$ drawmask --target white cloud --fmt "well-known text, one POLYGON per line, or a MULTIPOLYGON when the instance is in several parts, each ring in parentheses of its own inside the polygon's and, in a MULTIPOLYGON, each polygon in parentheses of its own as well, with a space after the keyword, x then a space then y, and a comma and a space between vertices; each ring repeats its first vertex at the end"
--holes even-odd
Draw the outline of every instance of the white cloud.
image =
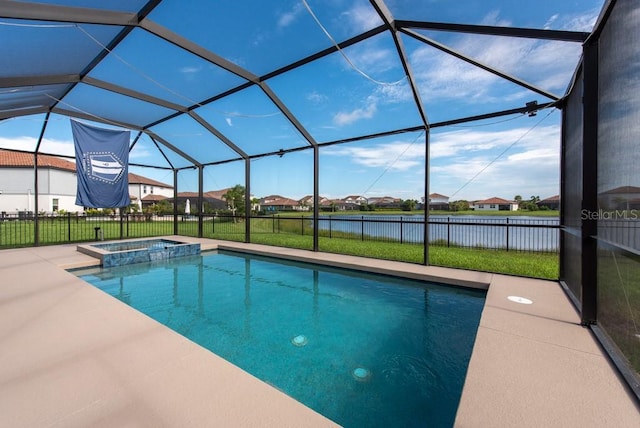
POLYGON ((293 23, 305 9, 301 3, 296 3, 291 10, 281 14, 278 18, 277 25, 281 28, 287 27, 293 23))
POLYGON ((555 14, 551 16, 544 25, 543 28, 546 29, 551 29, 553 26, 554 22, 558 19, 559 15, 557 14, 555 14))
POLYGON ((557 146, 558 142, 559 128, 554 125, 543 127, 538 127, 529 132, 530 128, 516 128, 498 131, 460 130, 433 134, 431 139, 430 154, 431 159, 470 154, 493 149, 505 148, 516 142, 517 147, 526 147, 550 144, 557 146))
POLYGON ((189 66, 184 66, 179 69, 180 72, 186 74, 191 74, 198 73, 201 69, 201 67, 189 66))
MULTIPOLYGON (((581 46, 577 43, 546 41, 494 36, 464 35, 447 41, 448 46, 472 58, 503 72, 513 75, 549 91, 553 91, 559 94, 563 93, 581 54, 581 46)), ((487 102, 504 94, 504 86, 499 90, 496 85, 505 81, 497 76, 473 66, 428 46, 417 48, 411 55, 411 62, 423 96, 429 99, 464 99, 470 102, 487 102)), ((589 11, 582 15, 569 17, 557 15, 548 19, 548 25, 557 23, 561 28, 582 29, 592 26, 598 11, 589 11)), ((482 20, 482 24, 508 26, 510 22, 501 20, 497 12, 492 12, 482 20)), ((523 92, 514 85, 512 90, 521 97, 523 92)))
MULTIPOLYGON (((41 152, 58 154, 65 156, 74 156, 75 154, 73 141, 69 141, 43 138, 40 148, 41 152)), ((0 148, 27 151, 34 151, 37 144, 38 138, 26 136, 12 138, 0 137, 0 148)))
POLYGON ((373 7, 365 3, 360 3, 353 6, 351 9, 343 14, 349 18, 351 26, 359 32, 363 32, 376 27, 382 24, 382 21, 373 7))
POLYGON ((346 112, 338 112, 333 118, 334 123, 339 126, 348 125, 360 120, 365 119, 370 119, 374 116, 377 111, 377 104, 375 100, 370 98, 367 106, 363 108, 358 108, 354 110, 346 112))
POLYGON ((226 118, 225 119, 225 120, 228 126, 232 127, 233 126, 232 119, 228 117, 226 118))
POLYGON ((458 131, 433 135, 431 148, 432 164, 430 169, 431 177, 431 191, 446 194, 456 199, 482 199, 494 196, 511 198, 516 194, 530 195, 535 194, 544 197, 551 196, 558 193, 559 179, 560 127, 555 125, 532 129, 528 134, 528 129, 520 128, 503 131, 458 131), (510 149, 499 158, 497 156, 507 148, 510 149))
POLYGON ((389 170, 406 170, 423 164, 425 151, 423 144, 412 144, 406 141, 398 141, 387 143, 364 147, 353 147, 345 146, 323 151, 323 155, 327 155, 344 157, 348 157, 353 163, 371 168, 389 168, 389 170))
POLYGON ((306 99, 312 103, 316 104, 320 104, 325 102, 329 99, 328 98, 327 96, 318 92, 314 90, 314 91, 311 92, 307 94, 306 99))

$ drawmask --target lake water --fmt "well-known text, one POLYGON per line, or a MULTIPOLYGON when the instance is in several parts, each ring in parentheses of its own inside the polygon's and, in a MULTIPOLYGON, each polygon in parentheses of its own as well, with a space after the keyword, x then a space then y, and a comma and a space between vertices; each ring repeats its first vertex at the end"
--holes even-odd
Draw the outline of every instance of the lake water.
MULTIPOLYGON (((499 216, 459 216, 431 215, 429 219, 429 242, 443 245, 527 251, 541 251, 554 252, 559 250, 559 217, 499 216)), ((360 235, 361 239, 373 238, 414 243, 422 243, 424 239, 424 215, 392 216, 370 215, 321 216, 319 223, 319 229, 332 232, 344 232, 360 235)))

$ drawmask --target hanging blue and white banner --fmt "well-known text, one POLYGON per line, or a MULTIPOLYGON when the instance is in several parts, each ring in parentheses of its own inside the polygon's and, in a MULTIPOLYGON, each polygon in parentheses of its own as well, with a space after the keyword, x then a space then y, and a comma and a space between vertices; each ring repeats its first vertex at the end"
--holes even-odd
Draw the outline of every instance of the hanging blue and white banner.
POLYGON ((75 149, 77 177, 77 188, 76 205, 94 208, 109 208, 126 207, 131 203, 128 186, 128 161, 130 132, 98 128, 80 123, 72 120, 71 124, 75 149))

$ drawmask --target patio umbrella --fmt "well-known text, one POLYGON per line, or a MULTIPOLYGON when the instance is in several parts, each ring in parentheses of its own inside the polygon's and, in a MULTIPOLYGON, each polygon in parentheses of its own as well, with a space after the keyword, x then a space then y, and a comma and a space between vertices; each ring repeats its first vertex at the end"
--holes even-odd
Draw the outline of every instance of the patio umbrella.
POLYGON ((187 215, 191 214, 190 213, 190 201, 191 200, 187 199, 185 204, 185 208, 184 213, 187 215))

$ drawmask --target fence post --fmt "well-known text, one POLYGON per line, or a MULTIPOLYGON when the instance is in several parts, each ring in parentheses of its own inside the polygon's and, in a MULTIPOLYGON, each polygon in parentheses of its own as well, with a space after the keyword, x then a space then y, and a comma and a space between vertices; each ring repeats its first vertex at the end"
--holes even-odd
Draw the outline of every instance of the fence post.
MULTIPOLYGON (((71 242, 71 214, 69 211, 67 214, 68 238, 68 241, 71 242)), ((34 227, 38 227, 37 223, 34 227)))
POLYGON ((404 217, 400 216, 400 242, 402 245, 403 241, 403 218, 404 217))
POLYGON ((328 216, 329 222, 329 237, 331 240, 332 236, 332 216, 330 215, 328 216))
POLYGON ((212 234, 215 234, 215 223, 216 215, 214 214, 212 218, 212 234))
POLYGON ((447 247, 450 247, 450 218, 448 215, 447 220, 447 247))
POLYGON ((507 216, 506 221, 506 250, 508 253, 509 249, 509 219, 507 216))
POLYGON ((304 216, 301 215, 301 228, 302 236, 304 236, 304 216))
POLYGON ((361 240, 364 241, 364 216, 361 216, 361 240))

